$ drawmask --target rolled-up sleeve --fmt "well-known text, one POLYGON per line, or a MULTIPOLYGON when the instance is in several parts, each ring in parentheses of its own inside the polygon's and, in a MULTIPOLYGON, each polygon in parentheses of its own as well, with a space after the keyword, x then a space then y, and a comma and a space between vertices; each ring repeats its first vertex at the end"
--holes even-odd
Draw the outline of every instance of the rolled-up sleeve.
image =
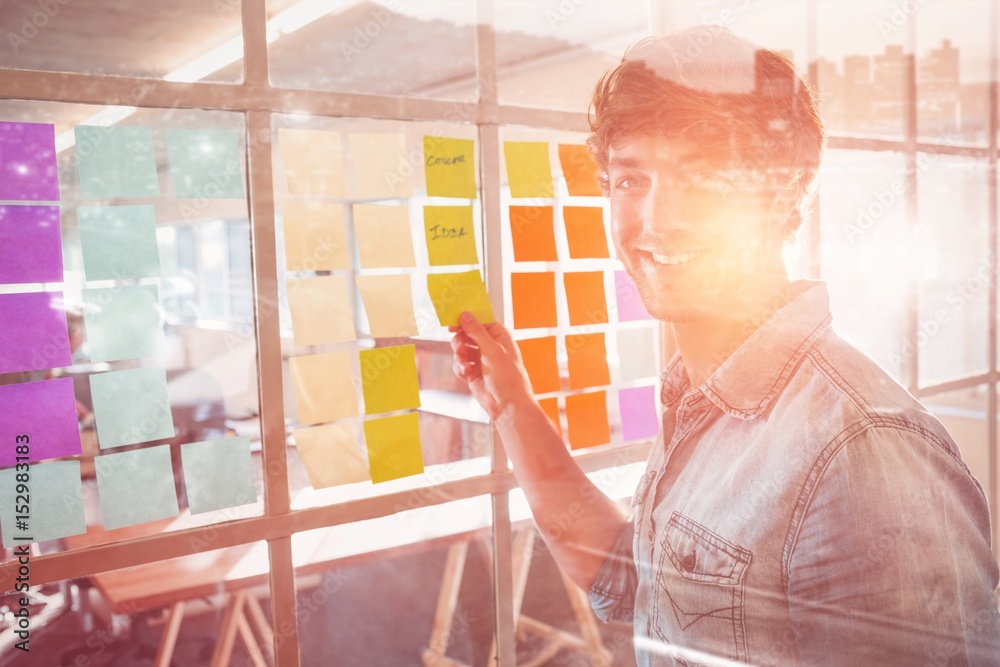
POLYGON ((596 576, 589 593, 589 600, 596 616, 604 622, 614 622, 633 623, 634 607, 637 584, 637 573, 633 552, 634 522, 630 520, 622 527, 609 554, 596 576))

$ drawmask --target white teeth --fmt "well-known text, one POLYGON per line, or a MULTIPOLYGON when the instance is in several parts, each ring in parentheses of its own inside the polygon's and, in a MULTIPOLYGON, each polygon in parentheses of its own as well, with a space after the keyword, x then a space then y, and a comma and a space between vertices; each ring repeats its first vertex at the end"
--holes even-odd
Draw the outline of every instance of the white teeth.
POLYGON ((661 255, 654 253, 650 253, 652 257, 657 263, 671 265, 684 263, 697 256, 698 252, 690 252, 686 253, 669 255, 661 255))

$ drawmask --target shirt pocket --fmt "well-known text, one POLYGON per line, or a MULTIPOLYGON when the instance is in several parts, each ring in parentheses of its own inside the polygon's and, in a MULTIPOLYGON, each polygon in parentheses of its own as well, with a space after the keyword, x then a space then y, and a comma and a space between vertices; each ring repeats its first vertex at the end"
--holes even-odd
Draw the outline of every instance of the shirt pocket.
POLYGON ((736 545, 678 512, 673 512, 662 534, 661 552, 654 594, 652 629, 681 665, 699 665, 697 654, 741 661, 747 661, 747 648, 744 619, 744 581, 747 568, 751 562, 752 552, 736 545))

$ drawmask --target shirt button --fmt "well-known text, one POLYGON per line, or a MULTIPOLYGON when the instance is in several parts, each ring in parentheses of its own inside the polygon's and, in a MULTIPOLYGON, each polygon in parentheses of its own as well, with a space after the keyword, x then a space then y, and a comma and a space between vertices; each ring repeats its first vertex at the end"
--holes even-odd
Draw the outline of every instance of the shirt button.
POLYGON ((693 552, 686 555, 683 559, 681 563, 682 567, 685 571, 690 572, 694 570, 696 558, 693 552))
POLYGON ((648 533, 648 537, 650 541, 653 541, 655 537, 655 531, 651 529, 648 533))

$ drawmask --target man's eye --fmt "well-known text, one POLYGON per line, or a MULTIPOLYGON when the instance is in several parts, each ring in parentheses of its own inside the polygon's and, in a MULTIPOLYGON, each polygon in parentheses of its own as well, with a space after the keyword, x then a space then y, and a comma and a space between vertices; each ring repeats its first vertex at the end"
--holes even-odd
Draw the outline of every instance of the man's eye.
POLYGON ((632 176, 626 176, 628 177, 623 177, 616 180, 615 185, 616 189, 623 190, 632 189, 642 185, 642 179, 632 176))

